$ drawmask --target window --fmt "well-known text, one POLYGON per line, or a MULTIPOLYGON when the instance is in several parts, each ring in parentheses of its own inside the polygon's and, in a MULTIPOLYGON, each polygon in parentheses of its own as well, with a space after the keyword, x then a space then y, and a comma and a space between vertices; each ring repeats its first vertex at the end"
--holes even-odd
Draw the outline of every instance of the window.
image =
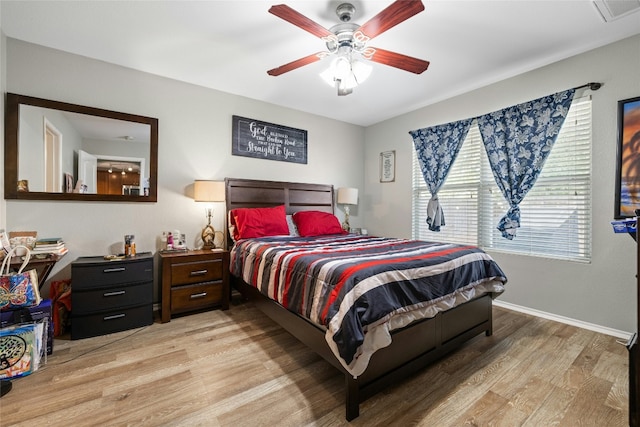
POLYGON ((574 100, 557 140, 534 187, 520 204, 521 216, 521 225, 514 240, 504 239, 496 228, 500 219, 507 211, 509 206, 494 181, 477 124, 473 123, 447 179, 438 194, 444 213, 446 225, 438 232, 429 231, 426 222, 426 207, 431 196, 425 184, 415 152, 413 156, 413 237, 417 239, 477 245, 485 249, 528 255, 584 261, 591 261, 591 100, 589 96, 574 100))

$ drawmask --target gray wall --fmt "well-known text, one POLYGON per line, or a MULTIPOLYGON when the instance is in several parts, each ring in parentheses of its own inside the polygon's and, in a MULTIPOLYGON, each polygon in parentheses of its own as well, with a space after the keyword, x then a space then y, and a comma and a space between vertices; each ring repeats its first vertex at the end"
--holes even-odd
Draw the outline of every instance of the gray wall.
POLYGON ((593 156, 592 173, 593 219, 592 236, 593 254, 591 263, 572 262, 491 252, 510 278, 506 291, 500 300, 513 304, 621 331, 635 332, 636 311, 635 244, 628 235, 614 235, 610 222, 613 218, 615 186, 617 129, 617 101, 640 95, 640 35, 521 75, 366 128, 365 187, 362 208, 364 225, 371 233, 407 237, 411 236, 411 164, 413 144, 407 131, 476 116, 590 82, 602 82, 604 87, 592 93, 593 99, 593 156), (395 183, 380 184, 378 173, 379 152, 396 149, 397 175, 395 183))
MULTIPOLYGON (((11 230, 36 230, 40 236, 62 236, 70 251, 54 269, 53 279, 70 277, 70 262, 79 256, 100 255, 123 250, 124 234, 135 234, 138 252, 159 250, 161 231, 177 229, 186 234, 189 246, 193 247, 206 220, 204 206, 192 199, 194 179, 222 179, 231 177, 308 182, 363 188, 364 129, 360 127, 140 72, 79 56, 7 38, 6 57, 6 91, 27 95, 159 118, 158 203, 127 203, 6 201, 6 229, 11 230), (231 132, 232 114, 308 130, 308 165, 231 156, 231 132)), ((223 227, 224 205, 220 204, 214 211, 213 226, 219 230, 223 227)), ((352 224, 359 227, 358 215, 353 215, 352 224)))

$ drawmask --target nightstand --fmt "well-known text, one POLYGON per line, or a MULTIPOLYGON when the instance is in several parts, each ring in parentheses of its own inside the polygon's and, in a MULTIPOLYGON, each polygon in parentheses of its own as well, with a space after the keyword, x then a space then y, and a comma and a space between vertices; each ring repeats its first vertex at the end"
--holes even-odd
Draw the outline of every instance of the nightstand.
POLYGON ((162 323, 169 322, 173 314, 185 313, 210 308, 218 307, 224 310, 229 309, 229 251, 190 250, 185 252, 167 253, 160 253, 161 309, 161 319, 162 323))

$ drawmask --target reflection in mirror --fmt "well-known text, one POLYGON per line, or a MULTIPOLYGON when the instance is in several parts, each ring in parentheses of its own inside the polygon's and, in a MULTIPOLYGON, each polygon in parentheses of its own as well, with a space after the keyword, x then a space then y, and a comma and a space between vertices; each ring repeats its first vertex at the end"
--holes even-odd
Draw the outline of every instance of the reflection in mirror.
POLYGON ((7 94, 7 113, 5 129, 5 199, 99 200, 128 201, 156 201, 157 157, 157 119, 12 94, 7 94))
POLYGON ((25 105, 20 105, 19 152, 30 154, 20 156, 18 180, 28 180, 29 191, 46 192, 65 192, 82 191, 89 194, 124 194, 122 185, 139 188, 138 195, 144 195, 144 183, 149 181, 144 168, 150 154, 150 125, 111 119, 25 105), (69 180, 62 185, 63 173, 69 180))

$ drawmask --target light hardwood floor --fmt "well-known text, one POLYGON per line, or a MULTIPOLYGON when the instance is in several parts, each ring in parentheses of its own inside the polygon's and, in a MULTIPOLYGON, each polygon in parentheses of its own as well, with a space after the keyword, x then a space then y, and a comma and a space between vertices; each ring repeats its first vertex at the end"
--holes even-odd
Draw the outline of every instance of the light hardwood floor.
POLYGON ((434 427, 459 426, 623 426, 628 424, 628 357, 626 348, 612 337, 494 307, 494 336, 477 336, 462 348, 413 377, 373 397, 362 404, 360 417, 348 424, 344 417, 343 376, 266 317, 248 302, 235 302, 229 311, 212 311, 176 318, 165 324, 157 322, 148 327, 105 336, 74 341, 57 339, 47 364, 34 374, 14 381, 12 391, 0 399, 0 425, 59 426, 106 425, 237 426, 363 426, 414 425, 434 427))

